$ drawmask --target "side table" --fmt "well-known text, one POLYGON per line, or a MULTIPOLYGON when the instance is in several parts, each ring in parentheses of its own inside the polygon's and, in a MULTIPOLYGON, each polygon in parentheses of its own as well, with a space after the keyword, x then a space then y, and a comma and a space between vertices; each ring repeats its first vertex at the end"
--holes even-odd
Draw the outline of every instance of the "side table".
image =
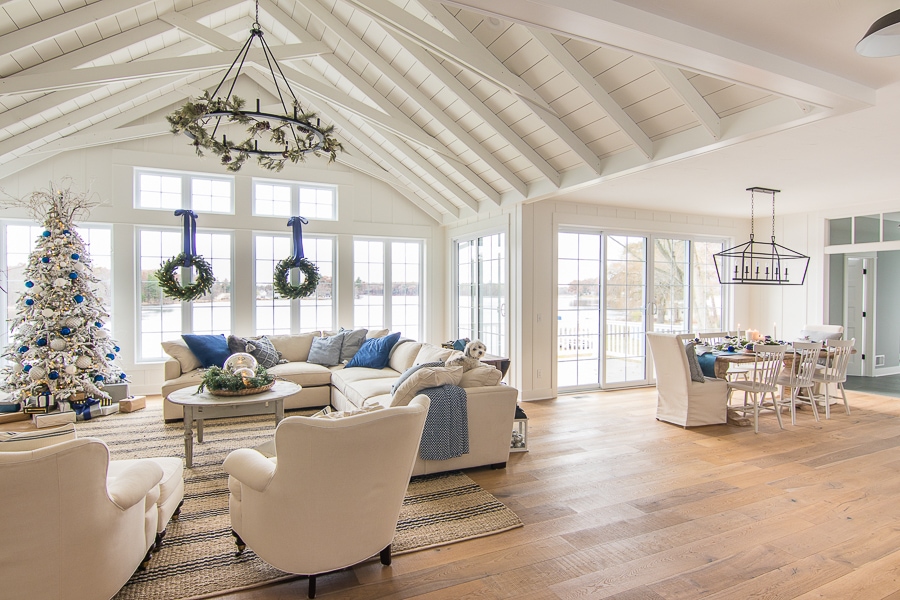
POLYGON ((528 419, 521 407, 517 405, 513 424, 514 426, 512 433, 510 452, 528 452, 527 444, 528 440, 528 419))

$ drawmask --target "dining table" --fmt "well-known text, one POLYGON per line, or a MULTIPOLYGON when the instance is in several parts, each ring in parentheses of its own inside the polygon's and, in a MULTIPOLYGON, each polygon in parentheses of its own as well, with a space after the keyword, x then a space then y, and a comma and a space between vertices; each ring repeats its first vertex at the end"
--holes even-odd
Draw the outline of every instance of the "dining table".
MULTIPOLYGON (((756 362, 755 353, 751 351, 740 350, 732 352, 713 350, 702 354, 697 357, 705 376, 721 379, 726 379, 726 373, 732 364, 743 364, 756 362), (708 358, 711 354, 713 359, 708 358)), ((784 360, 785 366, 789 368, 793 365, 794 353, 790 351, 785 354, 784 360)), ((820 349, 820 358, 827 359, 831 353, 825 348, 820 349)), ((854 355, 857 351, 855 346, 851 351, 854 355)))

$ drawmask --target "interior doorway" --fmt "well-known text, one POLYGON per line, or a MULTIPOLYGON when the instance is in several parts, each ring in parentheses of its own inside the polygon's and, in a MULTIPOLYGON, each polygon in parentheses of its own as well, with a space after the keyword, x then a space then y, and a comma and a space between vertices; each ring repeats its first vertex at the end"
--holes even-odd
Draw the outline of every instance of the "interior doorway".
POLYGON ((844 261, 844 280, 843 317, 844 339, 855 339, 857 352, 852 355, 848 367, 848 375, 874 376, 874 336, 876 316, 874 302, 875 298, 874 287, 876 276, 876 257, 869 255, 846 255, 844 261))

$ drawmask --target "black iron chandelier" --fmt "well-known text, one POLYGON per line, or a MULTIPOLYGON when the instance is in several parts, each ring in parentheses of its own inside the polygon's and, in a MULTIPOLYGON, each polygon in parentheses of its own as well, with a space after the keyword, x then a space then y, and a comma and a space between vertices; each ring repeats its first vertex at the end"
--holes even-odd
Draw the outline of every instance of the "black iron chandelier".
POLYGON ((180 108, 166 117, 174 132, 187 134, 199 157, 207 150, 218 156, 229 171, 238 171, 250 156, 256 156, 261 167, 279 172, 288 160, 294 163, 305 160, 306 155, 328 154, 331 162, 343 145, 331 135, 334 126, 322 127, 316 114, 302 111, 300 104, 281 68, 264 38, 259 22, 259 4, 257 0, 255 19, 251 27, 249 37, 213 92, 206 91, 202 97, 187 102, 180 108), (245 109, 245 101, 232 93, 251 48, 254 38, 260 43, 283 113, 277 114, 262 112, 259 98, 254 111, 245 109), (230 77, 231 83, 226 95, 220 95, 230 77))
POLYGON ((721 284, 787 285, 802 285, 805 281, 809 261, 809 257, 776 243, 775 238, 775 196, 780 190, 758 187, 747 188, 751 193, 751 231, 749 241, 713 255, 718 278, 721 284), (754 215, 755 193, 771 194, 772 204, 772 233, 770 242, 759 242, 754 240, 754 215))

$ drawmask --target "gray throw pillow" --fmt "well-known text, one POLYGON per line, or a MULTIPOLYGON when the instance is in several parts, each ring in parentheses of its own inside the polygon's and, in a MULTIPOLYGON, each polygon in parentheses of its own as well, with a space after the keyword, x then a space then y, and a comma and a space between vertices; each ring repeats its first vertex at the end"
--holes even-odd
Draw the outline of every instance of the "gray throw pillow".
POLYGON ((695 348, 696 342, 690 341, 685 344, 685 352, 688 364, 690 370, 691 380, 696 382, 705 383, 706 381, 701 369, 695 348))
POLYGON ((340 332, 344 335, 340 354, 340 362, 345 362, 351 360, 366 340, 368 329, 347 330, 342 328, 340 332))
POLYGON ((272 367, 279 363, 280 355, 272 343, 267 336, 264 335, 259 338, 254 340, 248 340, 245 347, 247 352, 256 358, 259 365, 267 369, 272 367))
POLYGON ((340 333, 329 337, 318 337, 313 339, 307 362, 324 366, 335 366, 341 363, 341 351, 344 334, 340 333))

